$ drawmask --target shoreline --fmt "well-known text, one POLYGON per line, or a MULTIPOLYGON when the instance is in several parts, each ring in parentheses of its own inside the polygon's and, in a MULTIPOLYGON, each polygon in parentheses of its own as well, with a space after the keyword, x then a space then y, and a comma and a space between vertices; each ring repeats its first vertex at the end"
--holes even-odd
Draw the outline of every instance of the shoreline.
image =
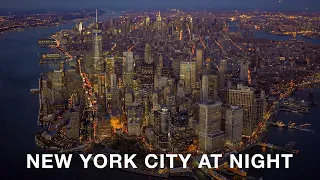
MULTIPOLYGON (((81 21, 85 21, 95 18, 93 17, 89 18, 84 18, 76 19, 65 21, 55 23, 51 24, 41 24, 31 25, 26 27, 24 26, 10 27, 0 31, 0 34, 3 34, 13 32, 18 32, 23 31, 27 29, 40 28, 45 28, 50 27, 63 25, 74 22, 81 21), (6 30, 7 29, 9 30, 6 30)), ((104 14, 99 14, 102 15, 104 14)))

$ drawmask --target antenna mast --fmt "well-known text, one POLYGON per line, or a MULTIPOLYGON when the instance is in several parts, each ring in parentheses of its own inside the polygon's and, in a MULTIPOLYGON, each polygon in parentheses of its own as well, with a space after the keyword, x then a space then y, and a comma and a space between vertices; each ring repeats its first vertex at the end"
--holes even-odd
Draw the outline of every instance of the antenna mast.
POLYGON ((96 24, 98 21, 98 13, 96 8, 96 24))

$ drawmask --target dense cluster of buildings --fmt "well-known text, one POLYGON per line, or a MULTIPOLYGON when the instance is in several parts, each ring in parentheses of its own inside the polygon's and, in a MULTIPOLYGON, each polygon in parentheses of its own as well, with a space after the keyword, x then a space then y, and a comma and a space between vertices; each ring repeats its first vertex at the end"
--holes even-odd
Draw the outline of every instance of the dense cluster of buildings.
POLYGON ((159 12, 145 14, 141 16, 123 16, 117 19, 112 19, 104 23, 95 22, 88 27, 84 27, 80 22, 74 30, 61 32, 57 34, 56 40, 75 57, 58 70, 49 73, 39 81, 41 88, 40 114, 42 121, 55 122, 60 118, 64 120, 59 131, 66 132, 66 136, 83 142, 88 141, 98 142, 119 137, 141 140, 151 149, 155 149, 164 152, 185 152, 193 145, 193 152, 214 152, 222 150, 226 147, 233 148, 241 146, 245 137, 250 138, 262 121, 268 109, 268 98, 271 85, 264 83, 260 77, 266 77, 269 72, 262 70, 262 66, 269 68, 270 64, 275 63, 277 55, 270 60, 261 60, 264 55, 251 39, 246 39, 242 35, 228 31, 227 19, 211 13, 195 13, 189 16, 180 11, 166 12, 163 18, 159 12))

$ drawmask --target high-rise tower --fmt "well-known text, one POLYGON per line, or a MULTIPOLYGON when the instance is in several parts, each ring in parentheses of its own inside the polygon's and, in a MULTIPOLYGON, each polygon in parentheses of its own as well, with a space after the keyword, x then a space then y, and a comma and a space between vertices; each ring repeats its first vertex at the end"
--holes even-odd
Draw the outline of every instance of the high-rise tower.
POLYGON ((201 91, 202 101, 216 101, 218 98, 218 76, 213 74, 209 75, 204 75, 202 76, 201 87, 201 91))
POLYGON ((180 80, 183 80, 185 85, 185 88, 188 93, 191 93, 192 91, 196 86, 196 62, 194 61, 182 61, 184 62, 180 62, 180 80))
POLYGON ((94 65, 95 71, 99 73, 102 72, 103 72, 103 67, 102 50, 103 52, 102 43, 102 30, 100 29, 98 29, 98 14, 96 9, 96 17, 95 26, 93 30, 92 29, 92 34, 93 42, 92 40, 93 50, 93 55, 94 65))
POLYGON ((242 61, 240 65, 240 80, 243 81, 248 81, 248 75, 249 63, 246 61, 242 61))
POLYGON ((262 120, 263 116, 264 100, 264 91, 257 91, 256 89, 245 86, 241 85, 243 84, 238 84, 236 89, 230 89, 228 92, 228 103, 235 106, 240 106, 243 110, 243 134, 249 136, 251 136, 255 127, 256 127, 258 123, 262 120))
POLYGON ((225 73, 227 69, 227 61, 225 60, 221 60, 218 70, 219 82, 219 86, 220 90, 223 90, 225 87, 225 73))
POLYGON ((241 142, 242 140, 242 136, 243 118, 243 109, 237 106, 231 106, 226 109, 226 118, 225 127, 226 143, 231 144, 236 144, 241 142))
POLYGON ((199 50, 196 50, 196 60, 197 72, 197 76, 200 77, 201 73, 202 75, 203 67, 203 51, 201 49, 197 49, 199 50))
POLYGON ((156 26, 157 29, 161 29, 162 24, 162 20, 160 12, 160 10, 157 15, 156 26))
POLYGON ((147 43, 145 46, 144 61, 148 64, 152 64, 153 62, 153 60, 151 56, 151 46, 147 43))
POLYGON ((214 103, 206 103, 200 104, 199 115, 199 145, 201 150, 205 152, 213 152, 218 150, 222 148, 223 146, 224 133, 221 129, 221 110, 222 104, 221 102, 218 102, 214 103))

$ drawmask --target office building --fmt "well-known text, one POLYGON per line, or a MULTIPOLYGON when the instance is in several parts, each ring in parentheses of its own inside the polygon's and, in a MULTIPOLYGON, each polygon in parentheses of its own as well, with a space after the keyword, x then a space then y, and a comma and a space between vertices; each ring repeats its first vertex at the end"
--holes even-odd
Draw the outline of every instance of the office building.
POLYGON ((156 139, 155 144, 160 150, 165 152, 170 150, 170 143, 171 137, 170 133, 171 121, 172 118, 170 113, 168 109, 166 108, 162 108, 161 110, 157 111, 154 112, 154 130, 156 135, 156 139))
POLYGON ((203 51, 201 49, 197 49, 199 50, 196 50, 196 61, 197 71, 197 75, 199 78, 202 73, 203 69, 202 65, 203 67, 203 51))
POLYGON ((223 148, 224 142, 224 133, 221 129, 221 113, 222 103, 220 102, 217 102, 213 103, 202 103, 198 105, 200 106, 199 113, 199 134, 198 136, 200 149, 205 152, 213 152, 219 150, 223 148))
POLYGON ((242 142, 242 136, 243 118, 243 109, 238 106, 231 106, 226 109, 225 132, 225 136, 226 144, 230 144, 233 145, 242 142))
POLYGON ((247 82, 248 81, 248 77, 249 63, 246 61, 242 61, 240 64, 240 77, 239 77, 241 81, 247 82))
POLYGON ((97 72, 102 72, 103 70, 103 65, 102 52, 103 54, 102 45, 102 31, 99 29, 93 29, 92 32, 93 44, 92 42, 93 48, 93 57, 94 67, 97 72))
POLYGON ((145 46, 144 59, 145 63, 150 64, 154 63, 153 62, 151 51, 151 46, 147 43, 145 46))
POLYGON ((202 101, 216 101, 218 98, 218 77, 219 76, 211 74, 213 75, 204 75, 202 76, 201 87, 201 91, 202 101))
POLYGON ((196 86, 196 62, 194 61, 184 61, 180 62, 180 80, 183 80, 184 82, 185 91, 188 93, 191 93, 192 91, 196 86))
POLYGON ((240 106, 243 110, 243 134, 247 136, 251 136, 253 132, 259 121, 262 121, 263 115, 263 110, 264 106, 263 102, 265 102, 264 91, 257 91, 256 89, 238 84, 236 89, 229 89, 228 94, 228 103, 235 106, 240 106))
POLYGON ((130 136, 138 136, 141 134, 142 120, 144 112, 144 107, 141 105, 134 103, 132 105, 127 108, 127 116, 128 122, 127 120, 128 134, 130 136))

